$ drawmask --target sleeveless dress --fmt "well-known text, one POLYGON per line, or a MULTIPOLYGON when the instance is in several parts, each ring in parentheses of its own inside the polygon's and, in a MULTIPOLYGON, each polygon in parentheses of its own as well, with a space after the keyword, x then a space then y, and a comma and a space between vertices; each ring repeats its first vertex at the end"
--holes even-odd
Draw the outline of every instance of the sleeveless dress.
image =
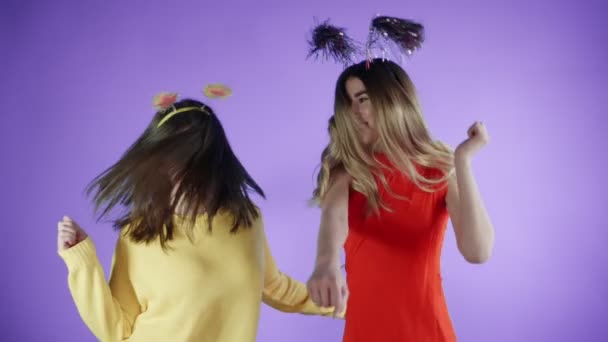
MULTIPOLYGON (((382 154, 377 158, 390 167, 382 171, 392 192, 403 198, 396 198, 384 189, 381 182, 376 178, 381 199, 390 209, 380 209, 379 215, 373 212, 368 214, 367 201, 364 195, 351 189, 349 197, 349 231, 345 246, 347 282, 350 294, 348 301, 343 342, 448 342, 457 341, 449 315, 443 291, 440 273, 440 258, 443 241, 449 216, 445 202, 447 186, 431 194, 419 188, 404 174, 396 170, 382 154)), ((440 176, 440 170, 419 167, 420 172, 431 178, 440 176)))

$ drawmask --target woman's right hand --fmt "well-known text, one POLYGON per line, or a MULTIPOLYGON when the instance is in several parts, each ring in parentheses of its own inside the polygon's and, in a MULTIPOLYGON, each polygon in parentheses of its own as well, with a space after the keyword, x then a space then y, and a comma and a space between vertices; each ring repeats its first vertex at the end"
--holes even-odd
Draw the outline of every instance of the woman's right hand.
POLYGON ((341 314, 344 312, 348 296, 348 289, 343 275, 337 263, 332 263, 330 264, 317 265, 313 273, 307 283, 307 287, 312 300, 317 305, 321 307, 334 307, 334 315, 336 316, 341 314))
POLYGON ((314 271, 307 283, 310 296, 315 304, 322 307, 334 307, 334 316, 342 315, 345 311, 348 295, 348 290, 345 278, 340 269, 340 252, 344 245, 348 234, 348 210, 349 190, 351 178, 343 169, 335 169, 334 179, 321 203, 321 220, 317 242, 317 254, 314 271))
POLYGON ((64 215, 62 221, 58 222, 58 251, 60 252, 70 248, 86 239, 88 235, 86 233, 77 223, 70 218, 64 215))

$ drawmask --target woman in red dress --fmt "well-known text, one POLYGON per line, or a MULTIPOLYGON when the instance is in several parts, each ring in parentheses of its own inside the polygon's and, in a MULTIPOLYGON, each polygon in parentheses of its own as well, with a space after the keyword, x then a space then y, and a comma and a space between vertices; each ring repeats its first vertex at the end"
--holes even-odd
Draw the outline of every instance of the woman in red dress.
POLYGON ((485 126, 478 121, 468 129, 468 138, 453 151, 442 143, 432 138, 424 123, 414 86, 404 69, 389 60, 377 59, 351 65, 340 75, 336 86, 334 115, 330 121, 330 143, 322 155, 322 166, 314 196, 322 208, 316 266, 307 286, 313 299, 320 306, 335 306, 338 313, 346 307, 344 342, 433 342, 456 341, 456 334, 453 328, 444 296, 440 271, 440 256, 448 219, 452 221, 459 250, 469 263, 483 263, 490 257, 494 241, 493 228, 478 191, 471 167, 471 159, 489 140, 485 126), (339 254, 343 246, 345 250, 347 283, 343 279, 340 270, 339 254))

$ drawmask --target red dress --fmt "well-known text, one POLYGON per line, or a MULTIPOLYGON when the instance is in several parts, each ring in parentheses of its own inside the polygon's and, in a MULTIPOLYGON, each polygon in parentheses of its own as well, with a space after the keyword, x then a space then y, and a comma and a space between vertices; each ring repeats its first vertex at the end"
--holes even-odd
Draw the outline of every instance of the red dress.
MULTIPOLYGON (((430 194, 420 189, 403 174, 392 168, 383 172, 392 192, 412 200, 391 197, 376 178, 381 199, 393 212, 381 209, 379 216, 373 212, 366 216, 367 199, 361 193, 351 190, 349 198, 349 231, 345 246, 347 281, 350 293, 348 301, 343 342, 436 342, 457 341, 448 312, 443 292, 440 270, 440 257, 448 216, 445 200, 447 187, 430 194)), ((440 171, 426 168, 418 168, 428 177, 439 177, 440 171)), ((388 163, 387 157, 379 156, 381 161, 388 163)))

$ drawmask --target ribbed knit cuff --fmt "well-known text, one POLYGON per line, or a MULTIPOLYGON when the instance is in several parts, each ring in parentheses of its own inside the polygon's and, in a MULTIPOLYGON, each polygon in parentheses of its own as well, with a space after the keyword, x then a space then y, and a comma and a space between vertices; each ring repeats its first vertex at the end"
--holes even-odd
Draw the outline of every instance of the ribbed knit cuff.
POLYGON ((95 246, 93 242, 89 236, 87 238, 74 246, 67 249, 58 252, 59 256, 63 259, 66 265, 70 271, 78 269, 80 267, 87 267, 97 262, 97 258, 95 246))

